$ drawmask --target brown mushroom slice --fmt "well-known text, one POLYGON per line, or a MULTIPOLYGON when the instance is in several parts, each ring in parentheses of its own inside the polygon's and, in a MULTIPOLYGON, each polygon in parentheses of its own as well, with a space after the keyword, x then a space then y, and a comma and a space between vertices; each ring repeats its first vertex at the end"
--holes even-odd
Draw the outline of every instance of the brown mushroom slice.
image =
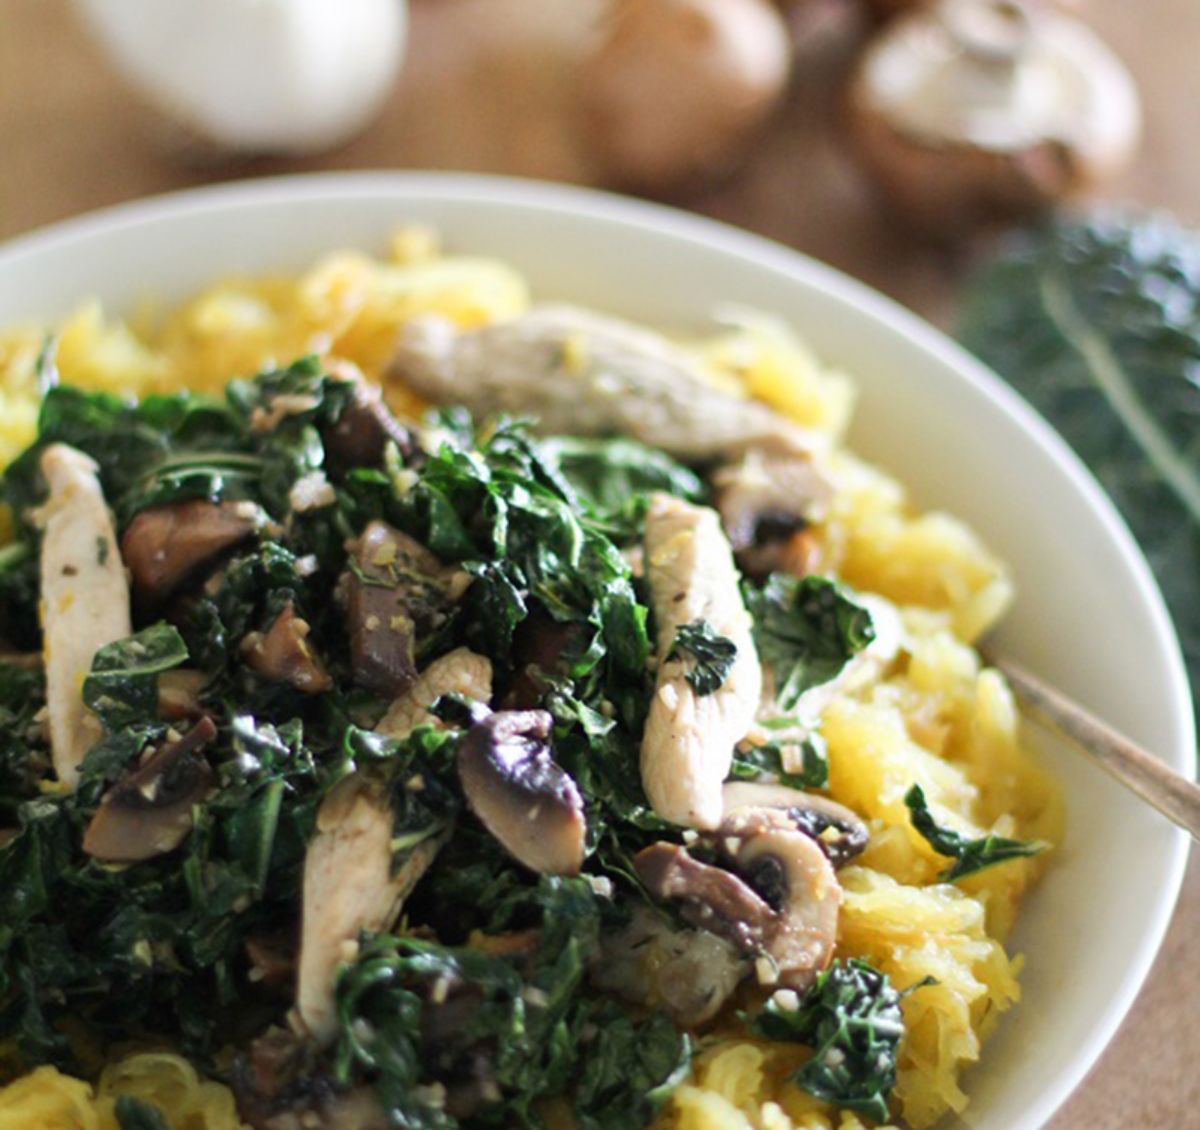
POLYGON ((207 716, 200 719, 183 737, 164 745, 139 767, 124 777, 106 793, 91 820, 83 838, 83 851, 107 863, 137 863, 178 848, 193 828, 193 807, 207 796, 213 781, 212 770, 200 752, 217 735, 216 725, 207 716))
POLYGON ((763 933, 762 955, 756 963, 757 980, 764 985, 777 985, 802 991, 811 985, 819 972, 828 966, 835 949, 842 892, 830 860, 811 837, 790 827, 777 810, 738 811, 722 823, 719 843, 741 875, 776 910, 770 926, 763 933))
POLYGON ((412 434, 392 414, 384 402, 380 386, 370 384, 356 372, 351 398, 336 421, 324 429, 322 436, 328 469, 336 476, 358 467, 377 467, 382 463, 386 444, 394 442, 402 456, 410 454, 414 446, 412 434))
POLYGON ((356 683, 379 694, 395 697, 407 691, 417 678, 415 650, 417 635, 435 626, 456 597, 462 593, 464 573, 443 565, 428 549, 386 523, 372 520, 350 548, 354 565, 345 576, 352 670, 356 683))
POLYGON ((712 476, 716 504, 726 534, 742 571, 758 578, 777 571, 801 575, 815 571, 818 550, 809 526, 825 516, 836 488, 829 474, 814 457, 772 456, 751 450, 740 462, 720 468, 712 476))
POLYGON ((634 858, 634 869, 642 883, 655 898, 682 902, 682 915, 690 923, 727 939, 747 953, 761 950, 777 916, 774 908, 739 877, 728 870, 696 860, 680 845, 659 841, 643 850, 634 858))
POLYGON ((725 820, 744 810, 771 809, 784 813, 793 827, 813 839, 836 869, 842 867, 864 850, 870 836, 864 821, 850 809, 828 798, 777 784, 746 782, 729 782, 723 788, 725 820))
POLYGON ((477 702, 488 703, 492 693, 492 666, 491 661, 462 646, 433 661, 404 695, 395 700, 375 728, 377 733, 393 739, 402 739, 419 726, 429 724, 440 727, 444 724, 428 710, 443 695, 456 694, 477 702))
POLYGON ((434 402, 464 404, 478 416, 498 413, 535 415, 540 429, 549 434, 594 435, 622 434, 685 459, 701 460, 757 448, 804 454, 824 441, 758 401, 730 395, 715 386, 697 360, 659 334, 627 322, 569 306, 536 306, 518 318, 463 332, 435 314, 412 319, 402 329, 391 364, 394 378, 434 402))
POLYGON ((181 721, 198 718, 202 712, 200 696, 209 679, 205 672, 191 668, 177 668, 160 673, 158 677, 158 712, 160 717, 169 721, 181 721))
POLYGON ((157 608, 187 581, 212 564, 222 554, 252 537, 265 523, 265 515, 256 504, 246 501, 212 502, 204 498, 151 506, 138 512, 130 522, 121 540, 121 555, 129 572, 135 593, 142 606, 157 608))
POLYGON ((539 609, 525 619, 516 630, 513 641, 512 661, 516 674, 503 700, 503 705, 510 709, 532 709, 550 685, 548 678, 561 674, 565 658, 573 650, 583 646, 588 628, 579 622, 561 622, 539 609))
POLYGON ((459 746, 456 765, 467 803, 487 829, 518 862, 536 872, 559 875, 578 875, 583 863, 587 828, 582 797, 573 779, 555 763, 547 740, 553 727, 552 716, 543 711, 501 711, 473 725, 459 746))
POLYGON ((324 1046, 338 1031, 333 987, 339 965, 353 958, 359 932, 383 930, 395 920, 406 898, 432 862, 445 840, 445 834, 426 839, 413 846, 399 869, 393 871, 393 811, 387 791, 381 783, 359 772, 340 781, 323 801, 317 816, 317 834, 308 845, 305 860, 302 900, 302 922, 296 996, 296 1015, 300 1028, 324 1046))
POLYGON ((311 629, 307 621, 296 615, 293 602, 288 601, 265 633, 255 632, 248 634, 241 645, 241 652, 248 666, 266 679, 287 683, 305 694, 319 694, 332 689, 333 682, 320 658, 307 642, 311 629))
POLYGON ((658 816, 687 828, 713 829, 720 823, 722 812, 721 788, 731 765, 734 746, 749 730, 761 699, 762 675, 736 568, 716 512, 664 494, 653 495, 645 524, 646 569, 657 626, 658 670, 640 752, 641 777, 648 798, 658 816), (701 620, 736 646, 732 667, 719 688, 702 695, 688 682, 689 667, 687 657, 674 651, 676 632, 682 626, 701 620))
POLYGON ((84 704, 80 690, 98 649, 132 633, 128 582, 116 544, 113 521, 104 498, 95 462, 82 452, 63 444, 53 444, 43 451, 38 465, 49 486, 49 499, 36 514, 43 531, 40 555, 40 590, 46 674, 46 698, 54 769, 60 781, 72 788, 77 784, 79 767, 87 751, 101 736, 100 722, 84 704))

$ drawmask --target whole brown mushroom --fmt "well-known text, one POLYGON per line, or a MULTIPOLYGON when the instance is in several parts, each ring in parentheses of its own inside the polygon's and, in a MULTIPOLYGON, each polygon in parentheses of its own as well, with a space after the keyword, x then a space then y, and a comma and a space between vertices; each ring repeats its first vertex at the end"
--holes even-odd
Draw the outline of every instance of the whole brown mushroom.
POLYGON ((935 7, 894 20, 867 48, 851 84, 848 99, 851 134, 862 163, 899 214, 924 234, 950 240, 978 228, 1019 221, 1045 210, 1063 198, 1079 194, 1120 169, 1132 155, 1141 129, 1137 92, 1127 70, 1099 38, 1075 18, 1018 0, 944 0, 935 7))
POLYGON ((663 195, 733 166, 777 104, 786 85, 790 63, 790 39, 782 17, 767 0, 614 0, 598 46, 583 62, 579 79, 585 117, 590 125, 590 143, 607 178, 625 188, 663 195))

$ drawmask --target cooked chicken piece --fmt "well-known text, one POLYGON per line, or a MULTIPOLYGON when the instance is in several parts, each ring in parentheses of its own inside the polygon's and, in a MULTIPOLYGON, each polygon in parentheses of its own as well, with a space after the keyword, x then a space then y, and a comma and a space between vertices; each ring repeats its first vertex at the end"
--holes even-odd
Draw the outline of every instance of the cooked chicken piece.
POLYGON ((490 661, 462 646, 431 663, 408 691, 395 700, 376 728, 376 732, 390 738, 401 739, 422 724, 440 725, 439 721, 428 709, 443 695, 454 693, 487 704, 492 695, 492 667, 490 661))
POLYGON ((101 735, 100 721, 85 707, 80 690, 99 648, 132 634, 129 588, 117 543, 112 517, 106 505, 94 460, 65 444, 54 444, 43 451, 39 466, 49 486, 49 499, 37 514, 43 529, 40 565, 41 603, 46 671, 46 691, 53 762, 58 778, 73 789, 83 757, 101 735))
POLYGON ((681 825, 703 829, 716 828, 722 817, 721 787, 730 767, 734 745, 747 733, 759 703, 762 675, 751 632, 751 618, 744 605, 730 548, 715 512, 661 493, 654 495, 647 514, 645 532, 647 573, 657 625, 659 662, 655 692, 647 719, 641 751, 642 780, 651 804, 660 817, 681 825), (711 694, 701 695, 686 680, 693 660, 683 651, 672 654, 678 627, 700 620, 707 622, 715 633, 733 642, 737 652, 725 681, 711 694))
POLYGON ((338 966, 352 959, 360 930, 378 931, 387 927, 396 919, 406 898, 435 857, 445 838, 440 836, 427 839, 414 846, 401 866, 393 874, 392 809, 385 789, 357 772, 341 781, 325 799, 317 815, 317 834, 308 846, 304 868, 301 939, 295 1008, 300 1027, 322 1045, 336 1035, 335 982, 338 966))
POLYGON ((816 442, 811 434, 759 402, 734 396, 713 386, 698 363, 657 333, 611 318, 561 304, 537 307, 514 320, 460 333, 448 320, 433 315, 409 321, 401 333, 389 375, 435 402, 464 404, 478 415, 500 412, 537 417, 544 432, 583 435, 624 434, 688 460, 738 453, 752 447, 795 453, 807 453, 816 442))

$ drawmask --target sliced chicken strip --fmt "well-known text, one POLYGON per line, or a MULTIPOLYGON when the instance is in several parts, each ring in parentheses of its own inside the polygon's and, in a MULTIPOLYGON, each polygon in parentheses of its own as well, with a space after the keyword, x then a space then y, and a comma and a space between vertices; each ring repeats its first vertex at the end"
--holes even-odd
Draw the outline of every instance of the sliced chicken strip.
POLYGON ((805 454, 820 442, 810 433, 759 402, 728 394, 707 381, 701 365, 657 333, 620 320, 564 305, 538 306, 514 320, 460 333, 447 319, 432 316, 411 320, 400 334, 389 375, 435 402, 464 404, 478 415, 500 412, 537 417, 544 432, 580 435, 623 434, 686 459, 703 459, 757 448, 805 454))
POLYGON ((387 791, 379 784, 356 772, 339 783, 324 800, 317 816, 317 834, 307 848, 304 871, 302 925, 296 998, 297 1025, 320 1044, 328 1043, 336 1034, 335 982, 338 966, 352 959, 360 930, 376 931, 386 928, 397 918, 402 904, 435 857, 446 837, 438 835, 417 844, 394 874, 392 841, 393 815, 387 791))
POLYGON ((492 696, 492 666, 489 660, 461 646, 432 662, 407 692, 395 700, 376 728, 376 732, 390 738, 401 739, 422 724, 440 725, 439 721, 428 709, 443 695, 454 693, 487 704, 492 696))
POLYGON ((735 743, 745 735, 752 724, 761 693, 762 675, 751 632, 751 618, 743 603, 731 552, 715 511, 659 493, 652 498, 645 526, 646 566, 657 624, 659 664, 655 692, 650 708, 641 749, 641 775, 650 803, 661 817, 684 826, 713 830, 722 819, 722 786, 729 769, 735 743), (724 682, 711 694, 701 695, 686 681, 691 661, 684 653, 670 659, 678 627, 701 619, 736 646, 735 660, 724 682))
POLYGON ((85 454, 64 444, 54 444, 43 451, 39 466, 50 488, 49 499, 37 514, 43 529, 40 565, 48 714, 53 761, 58 779, 73 788, 77 782, 79 767, 87 751, 101 735, 100 721, 85 707, 80 690, 99 648, 132 634, 129 587, 117 544, 113 520, 104 498, 95 462, 85 454))

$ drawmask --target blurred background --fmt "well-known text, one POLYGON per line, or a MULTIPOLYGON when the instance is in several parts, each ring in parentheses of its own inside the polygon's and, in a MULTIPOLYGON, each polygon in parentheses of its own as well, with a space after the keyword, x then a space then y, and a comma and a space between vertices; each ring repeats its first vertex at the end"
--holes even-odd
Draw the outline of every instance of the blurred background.
MULTIPOLYGON (((1200 153, 1195 71, 1200 49, 1200 0, 954 1, 936 6, 928 0, 273 0, 0 0, 0 240, 94 208, 165 191, 236 178, 336 169, 452 169, 514 174, 633 191, 746 227, 838 266, 948 329, 958 324, 969 280, 1006 230, 1047 214, 1069 199, 1167 210, 1185 225, 1200 226, 1200 153)), ((1052 1123, 1054 1130, 1197 1124, 1200 1045, 1191 990, 1200 978, 1200 870, 1193 864, 1178 914, 1152 979, 1090 1080, 1052 1123)), ((1169 254, 1155 266, 1155 279, 1188 280, 1185 326, 1194 348, 1181 371, 1194 395, 1200 386, 1200 259, 1169 254)), ((1191 445, 1200 409, 1192 399, 1182 443, 1191 445)))

